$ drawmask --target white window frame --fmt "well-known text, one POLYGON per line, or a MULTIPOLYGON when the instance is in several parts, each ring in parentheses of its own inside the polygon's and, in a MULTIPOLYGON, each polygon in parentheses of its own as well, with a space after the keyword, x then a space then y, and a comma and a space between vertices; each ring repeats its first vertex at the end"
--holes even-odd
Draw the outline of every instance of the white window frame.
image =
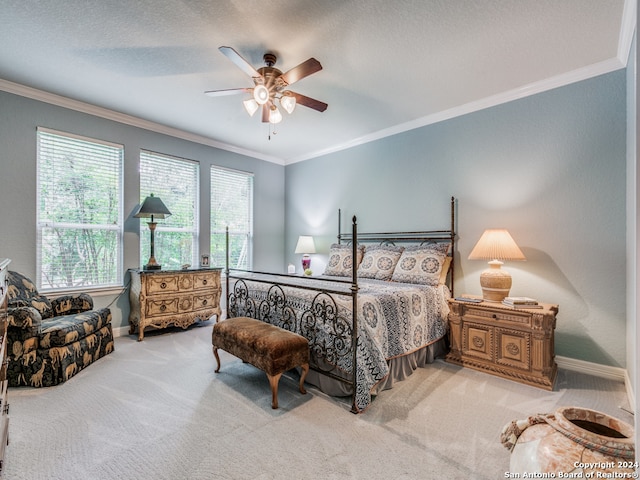
POLYGON ((229 268, 234 268, 250 270, 253 268, 253 210, 254 188, 254 175, 250 173, 218 166, 212 164, 210 172, 211 189, 210 206, 211 216, 210 220, 211 234, 210 244, 212 249, 212 257, 211 261, 213 265, 222 266, 226 266, 226 252, 216 247, 214 236, 218 234, 218 239, 224 239, 227 227, 229 227, 229 235, 231 239, 239 236, 244 238, 242 253, 235 263, 231 257, 229 268), (216 189, 216 176, 221 177, 226 182, 247 182, 246 188, 248 189, 246 209, 246 228, 238 228, 233 226, 225 225, 215 229, 215 216, 218 209, 216 205, 218 192, 216 189))
POLYGON ((37 169, 36 220, 37 236, 36 287, 44 293, 70 291, 92 291, 105 290, 122 287, 123 281, 123 178, 124 145, 42 127, 37 127, 37 169), (82 150, 89 153, 90 157, 82 166, 85 171, 96 170, 91 165, 98 157, 101 162, 115 161, 112 167, 116 169, 117 180, 115 182, 116 191, 114 196, 117 202, 117 218, 116 223, 89 223, 67 222, 51 218, 45 208, 41 208, 44 201, 43 192, 48 190, 43 186, 48 183, 51 191, 56 191, 52 184, 58 181, 56 167, 64 168, 54 162, 54 168, 43 168, 43 156, 48 153, 56 156, 55 147, 45 146, 44 142, 51 143, 57 138, 62 143, 69 142, 69 148, 66 153, 82 154, 82 150), (44 239, 43 230, 51 228, 60 229, 94 231, 112 231, 116 233, 115 250, 112 255, 115 260, 115 271, 110 275, 114 281, 94 284, 81 283, 73 286, 64 285, 48 286, 43 283, 43 257, 44 239), (100 156, 100 150, 105 149, 104 154, 100 156))
MULTIPOLYGON (((175 225, 176 216, 172 215, 162 220, 158 220, 155 235, 156 242, 155 253, 156 259, 163 269, 179 269, 185 263, 195 266, 199 265, 199 261, 200 183, 200 164, 196 161, 162 153, 141 149, 140 154, 140 204, 147 196, 152 193, 161 199, 170 212, 172 212, 172 192, 166 191, 166 186, 158 177, 158 167, 163 164, 163 168, 169 169, 173 166, 175 170, 182 167, 193 168, 194 176, 190 179, 193 183, 194 196, 192 200, 194 205, 193 218, 194 223, 191 227, 175 225), (190 233, 192 242, 192 252, 191 259, 186 260, 179 265, 170 265, 162 259, 163 252, 158 250, 158 237, 165 232, 190 233), (143 163, 146 161, 154 162, 153 166, 149 165, 150 176, 148 180, 151 185, 147 188, 143 186, 143 163)), ((140 220, 140 259, 141 267, 148 262, 148 256, 144 257, 142 249, 150 243, 148 224, 144 219, 140 220)))

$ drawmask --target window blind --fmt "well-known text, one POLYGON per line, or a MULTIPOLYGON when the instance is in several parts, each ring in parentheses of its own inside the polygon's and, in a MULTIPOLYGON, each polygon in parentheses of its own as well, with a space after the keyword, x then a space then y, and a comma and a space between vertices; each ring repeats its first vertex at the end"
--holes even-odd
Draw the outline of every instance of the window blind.
POLYGON ((37 132, 37 283, 40 290, 84 289, 96 287, 122 286, 122 192, 123 146, 115 144, 38 127, 37 132))
POLYGON ((226 258, 226 247, 225 236, 227 226, 229 231, 230 268, 245 269, 252 269, 253 209, 253 174, 232 170, 212 165, 211 172, 211 256, 212 265, 219 266, 225 266, 226 258))
MULTIPOLYGON (((154 252, 157 262, 165 269, 179 269, 183 264, 198 265, 199 209, 199 164, 194 161, 149 151, 142 150, 140 154, 140 203, 152 193, 161 199, 171 213, 169 217, 158 221, 154 239, 154 252)), ((150 232, 146 222, 141 218, 140 225, 140 263, 145 264, 150 256, 150 232)))

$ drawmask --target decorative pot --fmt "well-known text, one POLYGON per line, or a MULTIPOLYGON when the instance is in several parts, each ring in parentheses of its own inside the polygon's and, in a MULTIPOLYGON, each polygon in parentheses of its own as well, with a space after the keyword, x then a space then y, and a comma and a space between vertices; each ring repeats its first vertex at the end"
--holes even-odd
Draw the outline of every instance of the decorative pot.
MULTIPOLYGON (((511 450, 510 465, 510 473, 521 475, 525 473, 573 474, 578 478, 594 478, 595 472, 633 474, 638 466, 635 462, 634 433, 633 427, 604 413, 579 407, 561 407, 552 414, 533 415, 524 420, 512 421, 504 427, 501 433, 501 441, 505 447, 511 450)), ((638 478, 633 475, 615 478, 638 478)), ((614 478, 606 476, 601 478, 614 478)))

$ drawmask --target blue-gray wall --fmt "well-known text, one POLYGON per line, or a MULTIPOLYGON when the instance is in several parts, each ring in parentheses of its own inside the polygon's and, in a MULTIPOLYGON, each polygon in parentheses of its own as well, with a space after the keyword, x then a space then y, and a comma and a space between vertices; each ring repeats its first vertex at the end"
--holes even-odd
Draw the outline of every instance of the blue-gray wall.
MULTIPOLYGON (((125 224, 124 269, 139 267, 139 220, 130 217, 139 200, 139 154, 141 148, 198 161, 200 166, 201 201, 200 208, 200 252, 209 252, 209 200, 210 196, 209 173, 211 164, 254 173, 254 265, 257 270, 279 270, 283 264, 284 226, 284 167, 279 165, 138 128, 8 93, 0 92, 0 225, 0 258, 7 257, 13 261, 9 267, 35 279, 36 264, 36 128, 40 126, 122 144, 125 148, 124 183, 124 211, 127 218, 125 224)), ((113 323, 115 328, 128 325, 128 297, 124 295, 112 305, 113 323)), ((115 295, 94 296, 96 306, 105 306, 114 300, 115 295)))
POLYGON ((298 234, 314 235, 319 253, 312 257, 312 270, 322 273, 329 245, 336 239, 338 207, 343 211, 343 231, 352 215, 357 215, 360 231, 417 230, 447 228, 450 196, 457 197, 457 242, 456 293, 480 294, 479 276, 487 264, 466 258, 485 228, 507 228, 528 258, 526 262, 508 262, 503 266, 511 272, 513 280, 512 294, 536 297, 545 302, 559 304, 556 334, 556 354, 621 368, 626 365, 625 341, 626 283, 625 279, 626 113, 626 72, 622 70, 311 160, 286 166, 286 261, 299 265, 299 255, 293 254, 298 234))
MULTIPOLYGON (((207 251, 208 226, 209 168, 210 163, 255 173, 255 269, 283 271, 289 261, 299 266, 299 255, 292 254, 298 234, 314 234, 319 252, 313 259, 312 269, 321 274, 329 247, 337 232, 337 209, 343 210, 343 228, 347 228, 349 216, 357 214, 361 231, 431 229, 449 226, 449 196, 458 198, 456 293, 480 293, 478 276, 486 264, 465 259, 485 227, 508 227, 529 261, 506 263, 514 279, 513 294, 531 296, 560 305, 556 335, 556 354, 612 366, 626 367, 625 324, 626 307, 625 290, 626 100, 626 74, 623 70, 322 157, 284 167, 0 91, 0 254, 13 259, 12 268, 35 276, 36 126, 41 126, 125 144, 125 211, 128 215, 138 203, 138 152, 142 148, 196 160, 201 163, 201 251, 207 251)), ((127 220, 125 242, 125 268, 138 267, 138 220, 127 220)), ((125 296, 114 303, 114 326, 127 326, 128 302, 125 296)), ((99 306, 109 304, 114 296, 102 296, 95 301, 99 306)))

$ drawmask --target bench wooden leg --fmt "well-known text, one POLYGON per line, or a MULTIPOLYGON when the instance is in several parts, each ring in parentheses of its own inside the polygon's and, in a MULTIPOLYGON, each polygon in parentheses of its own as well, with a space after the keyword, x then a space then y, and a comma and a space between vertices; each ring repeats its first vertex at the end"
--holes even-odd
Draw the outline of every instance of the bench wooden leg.
POLYGON ((213 353, 215 357, 217 363, 217 367, 215 371, 215 373, 219 373, 220 368, 221 364, 218 352, 216 347, 213 347, 213 353))
POLYGON ((304 387, 304 382, 309 371, 309 364, 303 364, 302 366, 301 364, 302 372, 299 387, 300 391, 302 394, 306 394, 306 391, 304 387))
POLYGON ((279 380, 283 373, 280 373, 276 375, 271 375, 267 374, 271 388, 272 394, 272 409, 278 409, 278 386, 279 380))

